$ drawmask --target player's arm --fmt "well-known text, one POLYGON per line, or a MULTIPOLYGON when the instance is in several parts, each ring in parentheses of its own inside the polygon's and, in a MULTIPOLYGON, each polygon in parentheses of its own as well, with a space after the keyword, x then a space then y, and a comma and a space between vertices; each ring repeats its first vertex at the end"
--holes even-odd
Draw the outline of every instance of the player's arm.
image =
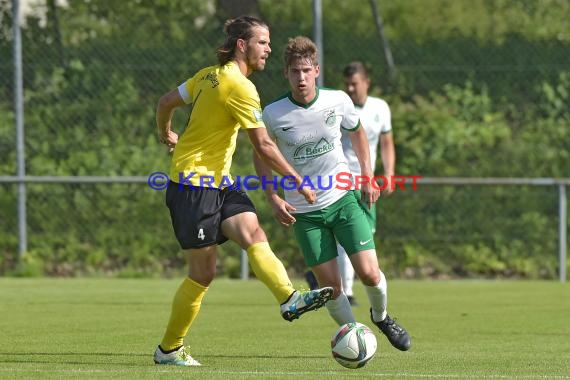
POLYGON ((158 137, 160 142, 167 145, 171 149, 178 143, 178 134, 172 131, 171 126, 173 113, 176 108, 184 106, 186 104, 180 94, 178 89, 175 89, 163 95, 159 100, 156 111, 156 120, 158 137))
MULTIPOLYGON (((269 135, 267 130, 263 121, 259 98, 257 91, 251 82, 246 81, 232 90, 226 101, 226 107, 238 122, 248 133, 249 138, 259 158, 273 170, 282 175, 292 179, 298 187, 302 182, 302 178, 290 164, 286 160, 275 143, 269 135)), ((316 195, 314 190, 307 188, 303 188, 298 190, 309 203, 314 203, 316 199, 316 195)))
MULTIPOLYGON (((290 213, 296 210, 296 209, 278 195, 277 188, 268 184, 263 189, 269 203, 273 209, 276 218, 283 226, 288 226, 295 222, 295 218, 290 213)), ((263 161, 254 150, 253 155, 254 166, 257 174, 260 179, 265 178, 272 178, 272 168, 263 161)))
MULTIPOLYGON (((290 178, 294 181, 297 186, 302 183, 302 178, 290 164, 285 159, 274 142, 267 133, 266 128, 255 128, 247 130, 250 140, 254 148, 257 158, 262 161, 259 163, 262 173, 257 172, 259 176, 266 175, 270 178, 272 169, 283 176, 290 178), (261 164, 267 165, 265 167, 261 164)), ((307 187, 304 187, 298 190, 305 198, 310 205, 316 201, 316 196, 315 191, 307 187)), ((256 157, 253 158, 255 162, 256 157)))
MULTIPOLYGON (((395 174, 395 163, 396 159, 394 141, 392 131, 385 133, 381 134, 380 139, 380 146, 381 156, 384 172, 384 176, 388 179, 392 178, 395 174)), ((382 191, 383 195, 390 195, 394 190, 391 186, 387 186, 385 190, 382 191)))
POLYGON ((370 182, 374 175, 370 160, 370 152, 368 140, 364 128, 359 127, 351 131, 349 135, 354 150, 360 165, 361 171, 361 175, 368 180, 363 183, 360 188, 361 190, 363 200, 369 207, 376 202, 380 194, 378 189, 374 188, 370 182))

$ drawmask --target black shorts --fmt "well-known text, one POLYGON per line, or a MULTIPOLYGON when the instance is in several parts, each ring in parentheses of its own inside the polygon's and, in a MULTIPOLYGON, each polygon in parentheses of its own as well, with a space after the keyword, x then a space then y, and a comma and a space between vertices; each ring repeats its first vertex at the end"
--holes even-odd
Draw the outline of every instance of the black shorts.
POLYGON ((173 227, 177 239, 182 249, 199 248, 224 243, 229 239, 222 234, 221 227, 222 221, 232 216, 245 212, 256 212, 255 207, 245 192, 234 187, 228 187, 223 189, 192 187, 186 186, 170 181, 166 193, 166 204, 169 208, 173 227))

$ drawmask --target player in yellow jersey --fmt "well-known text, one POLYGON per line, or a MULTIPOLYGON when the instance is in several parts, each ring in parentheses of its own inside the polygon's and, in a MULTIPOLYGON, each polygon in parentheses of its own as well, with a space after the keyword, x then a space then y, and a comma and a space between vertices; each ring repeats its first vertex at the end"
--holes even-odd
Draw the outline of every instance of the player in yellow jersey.
MULTIPOLYGON (((287 162, 267 132, 262 120, 259 96, 254 85, 247 77, 255 71, 262 71, 271 51, 268 26, 261 20, 246 15, 225 23, 226 42, 217 50, 219 64, 202 69, 180 86, 161 97, 156 112, 156 117, 159 139, 173 150, 170 182, 166 194, 166 202, 170 212, 175 234, 188 259, 188 275, 178 289, 174 297, 170 318, 164 337, 154 353, 154 363, 188 366, 201 365, 185 350, 184 339, 201 306, 201 301, 216 273, 217 245, 231 239, 247 251, 249 260, 255 274, 270 290, 280 304, 281 315, 290 322, 308 311, 322 307, 332 296, 332 287, 300 292, 294 289, 283 265, 272 252, 264 232, 260 226, 253 204, 245 193, 232 184, 230 169, 239 129, 246 130, 257 155, 277 172, 300 185, 303 179, 287 162), (187 128, 180 137, 171 129, 171 119, 175 109, 191 102, 192 109, 187 128)), ((313 189, 302 187, 298 192, 310 203, 314 203, 317 198, 313 189)))

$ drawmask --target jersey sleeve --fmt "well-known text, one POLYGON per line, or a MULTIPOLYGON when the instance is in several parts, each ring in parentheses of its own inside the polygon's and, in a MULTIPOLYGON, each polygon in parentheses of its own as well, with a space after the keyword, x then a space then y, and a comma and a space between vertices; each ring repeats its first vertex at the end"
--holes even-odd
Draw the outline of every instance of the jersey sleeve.
POLYGON ((341 123, 341 127, 345 130, 351 131, 355 131, 360 126, 359 115, 352 101, 348 95, 344 91, 339 91, 342 98, 342 102, 344 106, 344 115, 343 119, 341 123))
POLYGON ((270 114, 267 107, 263 110, 262 116, 263 120, 263 121, 267 129, 268 134, 274 141, 276 138, 272 125, 270 114))
POLYGON ((381 134, 384 134, 392 132, 391 113, 391 111, 388 105, 385 101, 382 101, 382 109, 381 114, 383 115, 383 119, 381 131, 381 134))
POLYGON ((178 91, 180 95, 186 104, 188 104, 192 103, 192 99, 191 95, 193 91, 196 80, 196 75, 185 82, 178 86, 178 91))
POLYGON ((253 83, 248 81, 237 84, 228 97, 226 102, 226 106, 229 111, 237 121, 242 129, 249 129, 265 127, 262 117, 259 95, 253 83))

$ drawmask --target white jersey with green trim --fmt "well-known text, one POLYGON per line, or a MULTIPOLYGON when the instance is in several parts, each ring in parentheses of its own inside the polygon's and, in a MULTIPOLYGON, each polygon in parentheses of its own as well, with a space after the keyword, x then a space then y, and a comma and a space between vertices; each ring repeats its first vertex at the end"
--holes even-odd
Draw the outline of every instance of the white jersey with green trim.
MULTIPOLYGON (((379 136, 392 131, 391 118, 391 113, 388 104, 382 99, 375 97, 368 96, 365 104, 361 107, 356 106, 356 109, 359 113, 362 125, 366 132, 370 147, 371 164, 374 168, 377 157, 377 151, 379 136)), ((343 132, 342 139, 342 144, 344 152, 348 162, 351 173, 357 175, 361 174, 361 169, 356 155, 352 147, 352 143, 348 134, 343 132)))
POLYGON ((343 180, 347 181, 349 170, 347 160, 342 150, 341 137, 341 128, 348 131, 355 130, 359 127, 359 116, 349 96, 343 91, 321 88, 317 88, 317 94, 314 100, 305 105, 297 103, 292 97, 291 93, 269 104, 263 111, 263 119, 269 134, 276 142, 282 154, 304 179, 307 184, 309 180, 316 192, 317 200, 314 204, 308 204, 302 195, 295 190, 285 190, 285 200, 297 209, 294 213, 303 213, 322 209, 332 204, 346 194, 347 183, 338 181, 337 175, 345 173, 343 180), (340 190, 337 185, 346 188, 340 190))

